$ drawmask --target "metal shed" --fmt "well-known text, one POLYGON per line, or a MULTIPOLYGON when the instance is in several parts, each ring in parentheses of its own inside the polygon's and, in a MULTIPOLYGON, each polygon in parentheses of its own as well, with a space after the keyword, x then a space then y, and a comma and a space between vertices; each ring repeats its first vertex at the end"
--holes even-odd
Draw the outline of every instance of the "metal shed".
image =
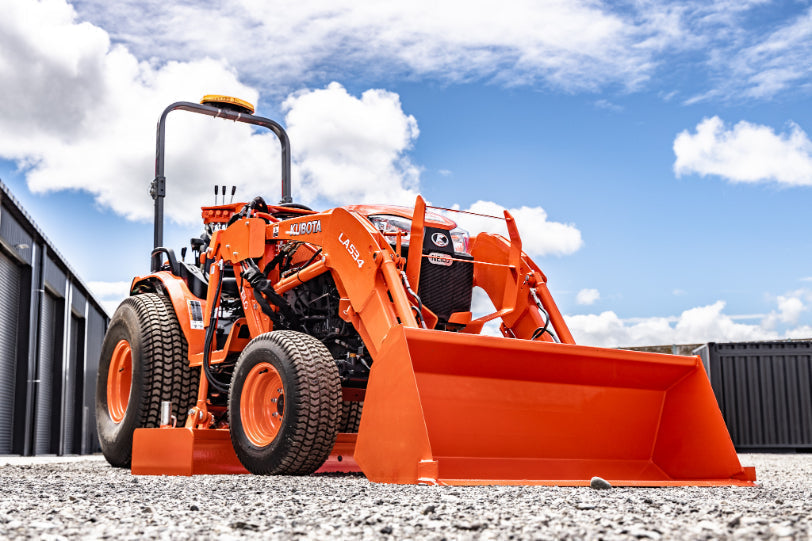
POLYGON ((37 455, 88 454, 99 450, 94 417, 95 382, 101 345, 109 320, 102 306, 21 206, 4 183, 0 181, 0 408, 0 454, 37 455))
POLYGON ((720 408, 735 446, 739 451, 766 450, 812 451, 812 341, 798 341, 745 342, 739 343, 709 343, 696 349, 703 361, 720 408))

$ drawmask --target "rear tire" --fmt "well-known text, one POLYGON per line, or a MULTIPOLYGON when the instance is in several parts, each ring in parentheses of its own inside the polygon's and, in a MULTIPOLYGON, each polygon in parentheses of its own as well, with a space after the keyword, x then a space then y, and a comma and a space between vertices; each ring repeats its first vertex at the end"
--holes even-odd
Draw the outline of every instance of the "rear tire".
POLYGON ((359 428, 363 406, 363 402, 344 401, 342 404, 341 415, 339 426, 339 433, 357 433, 359 428))
POLYGON ((172 401, 171 413, 176 416, 179 424, 183 425, 188 411, 196 402, 196 387, 193 373, 187 359, 187 342, 181 330, 171 302, 167 297, 151 293, 126 298, 114 313, 103 342, 97 377, 95 410, 98 434, 103 454, 112 466, 127 467, 131 464, 133 433, 136 428, 158 427, 160 420, 160 405, 162 401, 172 401))
POLYGON ((337 366, 329 351, 320 341, 308 335, 292 331, 275 331, 258 336, 252 340, 240 355, 234 370, 229 392, 229 418, 232 443, 240 462, 253 474, 306 475, 315 472, 326 460, 335 443, 341 406, 341 388, 337 366))

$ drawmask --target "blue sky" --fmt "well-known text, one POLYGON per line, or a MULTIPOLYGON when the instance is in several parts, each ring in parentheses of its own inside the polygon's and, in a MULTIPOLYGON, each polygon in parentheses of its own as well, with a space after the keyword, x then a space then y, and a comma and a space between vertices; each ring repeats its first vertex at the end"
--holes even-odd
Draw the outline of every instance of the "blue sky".
MULTIPOLYGON (((233 94, 255 102, 259 113, 280 120, 291 132, 295 198, 318 209, 359 202, 410 202, 420 192, 435 205, 495 211, 505 207, 516 215, 529 252, 547 273, 552 291, 580 343, 611 346, 796 337, 812 338, 812 267, 807 210, 812 182, 812 110, 812 9, 809 2, 453 2, 367 3, 317 0, 293 3, 242 1, 224 7, 217 2, 12 0, 0 28, 0 175, 80 275, 112 310, 133 275, 147 272, 152 237, 148 185, 153 175, 154 125, 164 106, 176 100, 198 101, 205 93, 233 94)), ((278 150, 271 137, 234 126, 176 116, 169 124, 167 243, 178 249, 199 231, 197 206, 213 202, 212 184, 238 184, 238 197, 278 197, 278 150)))

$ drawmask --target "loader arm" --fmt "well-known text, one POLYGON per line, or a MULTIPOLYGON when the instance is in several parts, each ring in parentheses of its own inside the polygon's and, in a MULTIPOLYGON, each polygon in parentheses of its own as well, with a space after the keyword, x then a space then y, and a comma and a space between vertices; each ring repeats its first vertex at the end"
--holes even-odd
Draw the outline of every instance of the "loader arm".
MULTIPOLYGON (((276 293, 281 294, 325 272, 330 271, 341 296, 340 317, 355 326, 374 360, 386 336, 397 325, 417 327, 412 305, 405 292, 398 266, 398 257, 379 232, 367 219, 356 213, 340 208, 323 213, 318 213, 269 224, 258 218, 241 219, 213 236, 209 256, 213 261, 224 260, 238 269, 245 259, 262 258, 261 263, 266 263, 275 252, 266 250, 266 243, 301 242, 322 248, 320 258, 294 274, 272 284, 276 293)), ((254 306, 254 294, 241 277, 237 276, 247 321, 253 337, 270 330, 267 319, 260 319, 254 306)), ((213 299, 207 299, 207 307, 214 306, 213 299)), ((214 280, 219 269, 214 265, 214 280)))

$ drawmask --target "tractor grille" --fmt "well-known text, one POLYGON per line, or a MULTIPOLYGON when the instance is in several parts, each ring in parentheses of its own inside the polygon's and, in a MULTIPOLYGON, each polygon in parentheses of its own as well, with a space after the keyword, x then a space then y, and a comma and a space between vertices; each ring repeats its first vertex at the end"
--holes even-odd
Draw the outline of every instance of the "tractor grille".
MULTIPOLYGON (((428 258, 424 258, 421 265, 419 287, 418 293, 423 303, 443 321, 447 320, 452 313, 470 311, 473 282, 473 263, 457 261, 453 261, 450 267, 431 263, 428 258)), ((457 253, 453 258, 473 260, 470 255, 457 253)))

